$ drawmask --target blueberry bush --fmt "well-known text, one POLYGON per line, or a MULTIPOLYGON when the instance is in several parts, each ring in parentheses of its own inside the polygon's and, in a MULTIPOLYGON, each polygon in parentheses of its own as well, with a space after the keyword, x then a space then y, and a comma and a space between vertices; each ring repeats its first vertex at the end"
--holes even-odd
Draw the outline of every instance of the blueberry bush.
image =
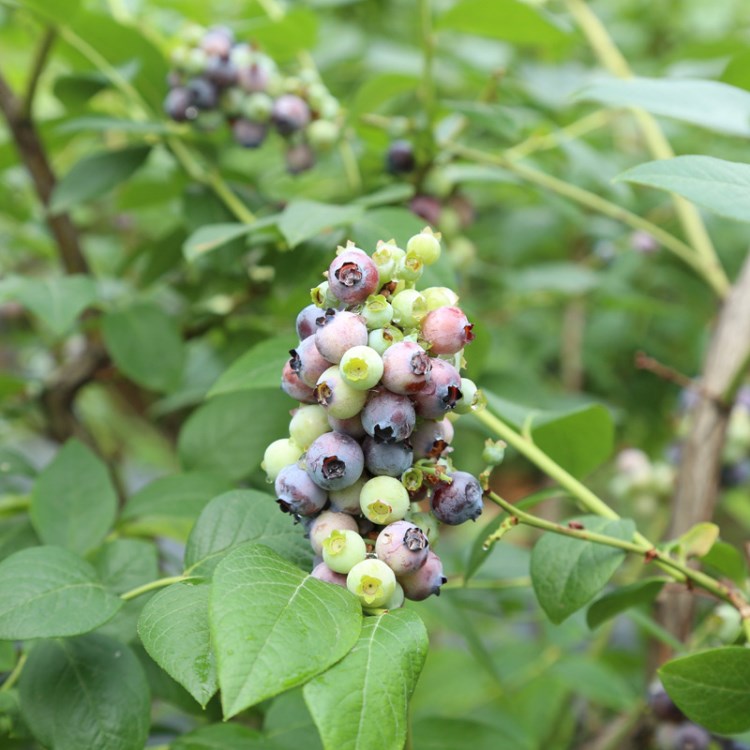
POLYGON ((625 749, 734 750, 750 747, 750 380, 750 323, 749 6, 741 0, 621 0, 310 0, 0 0, 0 748, 28 750, 285 750, 625 749))

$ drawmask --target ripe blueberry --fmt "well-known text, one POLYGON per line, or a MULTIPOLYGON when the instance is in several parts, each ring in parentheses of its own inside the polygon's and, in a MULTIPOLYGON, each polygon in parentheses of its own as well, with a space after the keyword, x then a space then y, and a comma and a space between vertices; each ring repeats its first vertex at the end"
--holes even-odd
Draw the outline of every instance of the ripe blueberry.
POLYGON ((368 436, 362 443, 366 470, 374 476, 382 476, 399 477, 413 464, 413 454, 409 445, 405 442, 381 443, 368 436))
POLYGON ((417 393, 425 387, 430 380, 432 361, 425 351, 418 344, 408 341, 402 341, 389 346, 383 354, 384 371, 382 381, 386 388, 394 393, 405 395, 417 393))
POLYGON ((355 440, 341 433, 328 432, 319 437, 311 444, 306 453, 306 466, 308 474, 317 485, 327 490, 339 490, 351 485, 359 479, 364 469, 364 457, 362 449, 355 440))
POLYGON ((364 485, 370 478, 366 473, 356 482, 341 490, 333 490, 329 492, 329 497, 331 504, 331 511, 338 513, 346 513, 355 516, 361 515, 360 497, 361 491, 364 485))
POLYGON ((316 333, 317 327, 317 319, 321 314, 320 309, 315 304, 310 304, 301 310, 296 319, 296 329, 298 337, 301 341, 316 333))
POLYGON ((451 482, 441 484, 436 488, 431 500, 432 510, 437 519, 449 525, 458 525, 468 520, 475 520, 481 515, 483 507, 481 486, 474 476, 466 472, 456 471, 451 475, 451 482))
POLYGON ((167 115, 172 119, 178 122, 183 122, 197 118, 198 112, 193 101, 193 93, 188 87, 179 86, 171 89, 168 93, 164 103, 164 109, 167 115))
POLYGON ((313 389, 300 380, 299 376, 293 371, 290 361, 286 361, 282 372, 281 387, 287 395, 300 402, 305 403, 316 403, 316 397, 313 389))
POLYGON ((311 336, 301 341, 298 345, 296 349, 290 350, 291 359, 289 360, 292 369, 307 386, 315 387, 320 377, 325 371, 331 367, 331 362, 324 357, 316 345, 316 339, 311 336))
POLYGON ((416 420, 415 409, 410 399, 406 396, 394 393, 384 389, 373 392, 362 411, 362 424, 367 434, 379 442, 388 443, 398 442, 406 440, 413 431, 416 420))
POLYGON ((454 429, 451 423, 447 418, 438 421, 432 420, 425 421, 415 429, 409 439, 414 451, 414 458, 419 459, 430 458, 435 459, 440 458, 447 449, 453 437, 454 429))
POLYGON ((377 557, 388 565, 398 577, 416 572, 425 562, 429 551, 429 542, 422 530, 410 522, 403 520, 388 525, 381 531, 376 540, 375 551, 377 557))
POLYGON ((298 96, 291 94, 286 94, 279 97, 274 103, 271 116, 274 125, 279 133, 284 136, 288 136, 297 131, 302 129, 308 125, 311 116, 308 104, 298 96))
POLYGON ((414 170, 416 165, 416 161, 412 144, 407 141, 401 140, 397 140, 392 143, 389 148, 386 157, 386 167, 389 172, 393 174, 403 174, 408 173, 414 170))
POLYGON ((440 558, 430 550, 425 561, 421 567, 414 572, 400 577, 399 582, 403 588, 405 597, 414 601, 421 601, 434 594, 439 596, 441 587, 447 580, 443 574, 443 567, 440 558))
POLYGON ((327 493, 315 483, 308 475, 306 471, 295 464, 293 464, 281 470, 275 481, 275 490, 278 502, 282 511, 299 516, 309 516, 314 515, 322 509, 327 501, 327 493))
POLYGON ((354 346, 366 346, 368 339, 368 334, 365 322, 360 316, 354 313, 345 311, 337 311, 329 307, 324 314, 318 316, 315 337, 316 346, 322 355, 332 363, 339 363, 346 352, 354 346))
POLYGON ((414 402, 417 415, 425 419, 440 419, 450 410, 454 408, 462 394, 460 390, 461 378, 455 367, 445 360, 433 358, 432 363, 430 383, 423 389, 414 395, 414 402))
POLYGON ((315 164, 315 154, 310 145, 304 142, 292 145, 288 147, 285 153, 285 160, 287 171, 294 175, 299 174, 312 168, 315 164))
POLYGON ((328 419, 329 425, 334 431, 343 433, 357 440, 363 438, 366 434, 361 421, 361 414, 359 413, 354 416, 346 419, 340 419, 333 417, 329 414, 328 419))
POLYGON ((267 135, 267 126, 261 123, 243 118, 238 118, 232 122, 231 128, 233 137, 236 143, 245 148, 257 148, 262 144, 267 135))
POLYGON ((379 284, 378 270, 373 260, 365 253, 358 249, 349 247, 334 259, 328 270, 328 279, 331 290, 336 297, 349 305, 360 304, 377 291, 379 284))

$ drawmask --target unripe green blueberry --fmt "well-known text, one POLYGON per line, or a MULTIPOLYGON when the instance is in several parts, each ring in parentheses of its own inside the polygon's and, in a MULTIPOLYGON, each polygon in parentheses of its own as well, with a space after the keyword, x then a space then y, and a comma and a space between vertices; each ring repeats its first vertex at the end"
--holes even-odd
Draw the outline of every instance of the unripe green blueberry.
POLYGON ((329 95, 322 97, 322 98, 317 108, 321 118, 328 120, 332 120, 336 118, 340 111, 341 107, 337 99, 333 96, 329 94, 329 95))
POLYGON ((406 248, 407 253, 412 253, 422 261, 426 265, 432 265, 439 259, 441 252, 440 239, 440 235, 435 233, 427 226, 422 232, 409 239, 406 248))
POLYGON ((284 438, 274 441, 266 448, 261 466, 266 473, 269 482, 274 482, 282 469, 288 465, 296 463, 302 454, 303 450, 293 439, 284 438))
POLYGON ((328 150, 334 146, 338 140, 340 135, 340 130, 337 124, 329 120, 319 119, 312 122, 308 127, 306 133, 309 143, 316 149, 322 151, 328 150))
POLYGON ((312 288, 310 294, 312 302, 317 306, 323 309, 333 308, 337 308, 341 303, 333 294, 330 290, 328 281, 324 281, 316 287, 312 288))
POLYGON ((396 294, 393 298, 391 303, 393 308, 393 319, 396 324, 403 328, 413 328, 418 327, 421 320, 428 312, 426 303, 421 293, 414 289, 405 289, 396 294))
POLYGON ((326 409, 329 414, 336 418, 343 419, 353 417, 361 411, 367 399, 367 391, 354 389, 343 379, 338 366, 332 366, 321 375, 316 384, 315 393, 318 403, 326 409))
POLYGON ((185 70, 192 75, 199 75, 205 71, 208 61, 208 57, 205 51, 200 48, 192 48, 188 54, 185 63, 185 70))
POLYGON ((273 100, 266 94, 261 92, 257 92, 249 95, 243 99, 241 112, 244 117, 255 122, 265 123, 270 120, 271 113, 273 106, 273 100))
POLYGON ((398 279, 408 282, 417 282, 421 277, 424 270, 424 262, 416 255, 407 251, 405 256, 398 263, 395 274, 398 279))
POLYGON ((396 478, 385 476, 371 478, 363 487, 360 494, 360 504, 361 510, 365 517, 374 523, 381 525, 386 525, 404 518, 409 509, 410 501, 408 493, 402 483, 396 478))
POLYGON ((354 389, 365 391, 374 387, 379 381, 383 373, 383 364, 382 357, 375 350, 368 346, 353 346, 345 352, 339 364, 339 368, 344 381, 354 389))
POLYGON ((467 378, 461 378, 460 392, 461 396, 456 402, 454 409, 455 414, 467 414, 471 412, 477 403, 479 391, 475 383, 471 380, 467 378))
POLYGON ((358 597, 364 608, 376 608, 383 607, 393 595, 396 589, 396 579, 392 570, 384 563, 377 559, 366 559, 353 566, 347 576, 347 589, 358 597))
POLYGON ((369 475, 364 475, 353 484, 340 490, 333 490, 329 492, 329 496, 331 504, 331 511, 338 513, 346 513, 357 517, 361 512, 360 499, 361 491, 368 479, 369 475))
POLYGON ((350 530, 358 533, 358 528, 357 521, 349 514, 330 511, 325 511, 318 516, 313 521, 309 531, 309 537, 312 548, 316 555, 323 555, 323 542, 330 536, 333 531, 341 531, 350 530))
POLYGON ((289 426, 289 430, 292 440, 304 450, 319 436, 331 430, 326 410, 317 404, 298 407, 295 411, 289 426))
POLYGON ((365 320, 368 330, 386 327, 391 323, 393 316, 393 308, 383 295, 371 295, 366 301, 360 313, 361 317, 365 320))
POLYGON ((427 304, 428 312, 440 307, 453 306, 457 305, 459 297, 454 291, 447 287, 430 287, 425 289, 421 292, 427 304))
POLYGON ((379 279, 381 284, 389 282, 394 276, 399 260, 405 256, 405 251, 397 246, 393 240, 388 242, 379 241, 372 256, 378 270, 379 279))
POLYGON ((403 606, 405 599, 404 591, 401 585, 397 582, 394 592, 388 600, 380 607, 363 607, 364 614, 371 614, 373 615, 380 614, 380 610, 385 610, 389 611, 400 608, 403 606))
POLYGON ((322 543, 322 553, 324 561, 331 570, 338 573, 347 574, 358 563, 365 560, 366 554, 366 545, 358 531, 348 529, 332 531, 322 543))
POLYGON ((384 327, 370 331, 368 338, 368 346, 372 348, 382 356, 385 351, 393 344, 404 340, 404 335, 398 328, 390 326, 384 327))

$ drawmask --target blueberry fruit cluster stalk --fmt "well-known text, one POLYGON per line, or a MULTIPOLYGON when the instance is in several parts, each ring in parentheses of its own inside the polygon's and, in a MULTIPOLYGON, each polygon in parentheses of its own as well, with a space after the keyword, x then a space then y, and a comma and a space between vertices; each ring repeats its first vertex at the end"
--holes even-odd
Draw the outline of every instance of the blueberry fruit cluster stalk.
POLYGON ((212 130, 227 122, 236 143, 247 148, 259 148, 272 130, 286 141, 286 165, 289 172, 298 173, 311 168, 315 162, 315 150, 323 151, 333 146, 339 137, 339 105, 314 70, 303 70, 296 76, 283 76, 271 58, 253 46, 236 40, 231 29, 221 26, 206 29, 190 25, 181 36, 181 43, 173 51, 171 57, 173 67, 168 80, 170 88, 164 104, 167 115, 176 122, 193 122, 203 130, 212 130))
POLYGON ((450 458, 454 419, 477 408, 478 392, 474 382, 460 375, 464 347, 473 340, 472 325, 458 305, 457 293, 446 287, 415 289, 425 267, 438 261, 441 253, 440 236, 427 227, 401 248, 393 241, 379 243, 371 256, 350 242, 339 250, 325 274, 325 281, 311 291, 312 303, 301 310, 295 323, 299 340, 283 369, 280 387, 300 404, 292 413, 288 438, 273 441, 265 453, 263 467, 274 486, 279 507, 305 525, 316 559, 313 577, 346 587, 359 598, 366 613, 400 607, 406 598, 419 601, 439 592, 445 580, 441 560, 433 550, 439 524, 457 525, 477 518, 482 512, 482 490, 475 476, 455 469, 450 458))

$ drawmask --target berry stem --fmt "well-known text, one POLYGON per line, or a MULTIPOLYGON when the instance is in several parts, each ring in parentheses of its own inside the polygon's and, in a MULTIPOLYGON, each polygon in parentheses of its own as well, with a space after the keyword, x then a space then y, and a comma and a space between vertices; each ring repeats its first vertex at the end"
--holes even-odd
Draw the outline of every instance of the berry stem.
POLYGON ((130 590, 120 595, 120 598, 124 601, 128 601, 138 597, 145 593, 177 583, 186 581, 195 580, 189 576, 183 574, 159 579, 158 579, 130 590))
POLYGON ((20 656, 15 666, 5 681, 0 688, 0 693, 7 692, 11 690, 17 682, 20 677, 28 656, 24 651, 20 656))

